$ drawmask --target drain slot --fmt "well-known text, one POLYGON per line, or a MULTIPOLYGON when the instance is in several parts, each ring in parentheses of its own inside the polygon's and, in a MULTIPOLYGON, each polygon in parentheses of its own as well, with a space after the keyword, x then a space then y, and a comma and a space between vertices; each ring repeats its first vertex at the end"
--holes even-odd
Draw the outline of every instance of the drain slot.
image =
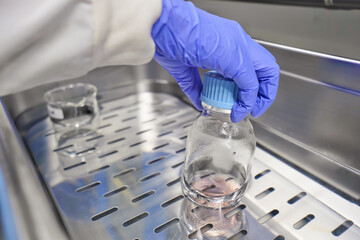
POLYGON ((87 143, 88 142, 104 137, 104 135, 99 135, 97 136, 96 136, 92 138, 86 139, 87 143))
POLYGON ((144 141, 146 140, 138 142, 137 142, 133 144, 129 145, 129 147, 134 147, 139 145, 147 141, 144 141))
POLYGON ((99 156, 99 158, 103 158, 114 154, 118 152, 119 151, 114 150, 116 151, 114 151, 107 153, 104 154, 99 156))
POLYGON ((87 163, 85 162, 82 162, 69 166, 66 167, 62 170, 66 171, 77 167, 83 165, 87 163))
POLYGON ((315 218, 315 216, 311 214, 308 214, 308 215, 294 224, 293 227, 298 230, 300 230, 302 228, 315 218))
POLYGON ((151 122, 155 120, 156 120, 156 118, 152 118, 152 119, 141 122, 142 123, 146 123, 151 122))
POLYGON ((107 120, 118 116, 118 114, 112 114, 114 115, 110 115, 102 118, 104 119, 102 120, 107 120))
POLYGON ((135 171, 137 169, 133 168, 129 168, 131 169, 127 169, 121 172, 114 175, 113 178, 119 177, 130 173, 135 171))
POLYGON ((101 182, 99 181, 92 183, 84 186, 77 189, 76 188, 76 192, 81 193, 79 192, 83 192, 90 189, 95 187, 101 184, 101 182))
POLYGON ((307 195, 306 192, 302 192, 298 194, 292 198, 287 201, 288 204, 293 204, 301 199, 307 195))
POLYGON ((176 155, 178 153, 183 152, 187 149, 186 148, 182 148, 182 149, 176 151, 176 155))
POLYGON ((62 147, 54 149, 53 151, 56 152, 67 149, 68 148, 73 147, 72 143, 71 145, 69 145, 62 147))
POLYGON ((161 172, 157 172, 155 173, 154 173, 150 175, 144 177, 138 180, 141 182, 141 183, 151 179, 161 174, 159 173, 161 172))
POLYGON ((241 230, 241 231, 237 233, 226 240, 238 240, 243 237, 247 235, 247 231, 245 230, 241 230))
POLYGON ((285 237, 281 235, 279 235, 272 240, 285 240, 285 237))
POLYGON ((178 178, 174 180, 167 183, 168 188, 169 187, 179 182, 180 182, 180 177, 178 177, 178 178))
POLYGON ((56 134, 58 132, 51 132, 44 135, 46 137, 56 134))
POLYGON ((119 132, 127 130, 131 128, 129 125, 128 127, 125 127, 117 130, 114 132, 119 132))
POLYGON ((152 191, 147 192, 133 199, 132 200, 133 203, 135 203, 144 199, 154 194, 156 192, 152 190, 152 191))
POLYGON ((136 155, 132 155, 123 159, 122 161, 127 161, 135 158, 141 155, 139 154, 134 154, 136 155))
POLYGON ((342 224, 332 231, 332 234, 337 237, 341 235, 349 228, 353 225, 353 222, 349 220, 346 221, 342 224))
POLYGON ((127 186, 122 186, 124 187, 121 187, 117 189, 110 191, 104 194, 104 197, 109 197, 121 192, 127 189, 127 186))
POLYGON ((224 215, 225 218, 230 218, 242 211, 242 210, 246 208, 247 207, 243 204, 241 204, 241 205, 233 209, 225 214, 224 215))
POLYGON ((89 174, 93 174, 102 170, 106 169, 110 167, 109 165, 105 165, 105 166, 99 168, 89 171, 89 174))
POLYGON ((113 144, 117 142, 119 142, 125 140, 125 138, 121 137, 123 138, 119 138, 108 142, 108 144, 113 144))
POLYGON ((176 168, 180 166, 185 162, 183 161, 180 162, 172 166, 172 168, 176 168))
POLYGON ((164 133, 163 133, 157 136, 157 137, 161 137, 172 133, 174 131, 169 131, 164 133))
POLYGON ((148 129, 146 130, 140 131, 135 134, 139 135, 142 134, 151 130, 152 129, 148 129))
POLYGON ((127 227, 133 224, 146 217, 149 215, 147 212, 145 212, 141 214, 136 216, 135 217, 130 219, 123 223, 123 226, 126 227, 127 227))
POLYGON ((273 187, 271 187, 267 189, 260 193, 255 196, 256 199, 259 200, 265 197, 275 190, 273 187))
POLYGON ((178 223, 179 221, 179 219, 177 218, 175 218, 161 225, 154 229, 155 234, 156 233, 159 233, 163 231, 167 228, 173 225, 178 223))
MULTIPOLYGON (((107 111, 114 111, 119 110, 125 108, 124 106, 117 106, 119 107, 112 108, 107 111)), ((98 106, 100 107, 100 110, 102 110, 102 105, 98 106)))
POLYGON ((102 218, 115 212, 118 210, 118 207, 114 207, 112 208, 111 208, 105 211, 93 216, 91 219, 92 221, 96 221, 102 218))
POLYGON ((182 195, 180 195, 167 201, 161 204, 161 207, 165 208, 166 207, 183 199, 185 197, 182 195))
POLYGON ((162 126, 166 126, 176 122, 176 120, 173 120, 162 124, 162 126))
POLYGON ((183 140, 187 138, 187 135, 180 137, 180 140, 183 140))
POLYGON ((134 116, 132 117, 131 117, 121 120, 124 122, 132 120, 138 117, 134 116))
POLYGON ((93 147, 88 149, 75 153, 77 154, 75 155, 80 155, 90 152, 97 150, 93 147))
POLYGON ((160 145, 153 148, 153 150, 156 150, 166 146, 170 144, 169 143, 165 143, 165 144, 160 145))
POLYGON ((266 214, 260 218, 258 219, 258 223, 263 224, 265 223, 280 213, 279 212, 277 209, 275 209, 270 212, 266 214))
POLYGON ((207 186, 201 190, 204 191, 202 192, 208 191, 217 187, 213 184, 208 186, 207 186))
POLYGON ((267 169, 263 171, 258 174, 253 178, 258 179, 271 172, 271 170, 269 169, 267 169))
POLYGON ((166 158, 167 157, 163 156, 158 158, 157 158, 148 162, 147 165, 151 165, 152 164, 160 161, 166 158))
POLYGON ((99 129, 103 129, 108 127, 112 125, 113 124, 105 124, 107 125, 103 125, 99 127, 97 128, 99 129))
POLYGON ((200 210, 202 209, 198 206, 192 209, 191 210, 192 213, 196 213, 200 210))
POLYGON ((215 172, 211 172, 213 173, 210 173, 200 176, 200 178, 206 178, 207 177, 215 174, 215 172))
MULTIPOLYGON (((208 224, 200 228, 201 235, 202 234, 203 234, 207 232, 208 231, 213 228, 213 225, 212 224, 208 224)), ((188 235, 188 236, 190 239, 194 239, 198 236, 197 235, 198 230, 188 235)))
POLYGON ((134 112, 140 109, 138 108, 140 107, 138 107, 128 110, 128 113, 134 112))

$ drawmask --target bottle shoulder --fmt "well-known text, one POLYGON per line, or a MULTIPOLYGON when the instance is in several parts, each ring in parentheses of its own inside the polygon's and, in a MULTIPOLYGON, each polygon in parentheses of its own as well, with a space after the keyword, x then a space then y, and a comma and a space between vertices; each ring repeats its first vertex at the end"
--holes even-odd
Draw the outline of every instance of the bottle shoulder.
POLYGON ((190 130, 190 135, 196 135, 196 132, 200 132, 206 135, 221 138, 244 139, 253 139, 255 142, 255 138, 253 128, 248 118, 246 118, 240 122, 236 123, 231 122, 230 115, 226 116, 218 116, 201 113, 194 122, 190 130))

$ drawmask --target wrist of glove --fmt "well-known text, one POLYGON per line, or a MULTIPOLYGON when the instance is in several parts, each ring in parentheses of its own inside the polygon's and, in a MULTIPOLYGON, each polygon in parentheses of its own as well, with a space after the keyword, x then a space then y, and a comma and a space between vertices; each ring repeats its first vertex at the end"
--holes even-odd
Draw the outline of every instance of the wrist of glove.
POLYGON ((237 122, 243 119, 250 113, 254 117, 258 117, 268 109, 276 97, 279 77, 279 68, 274 57, 265 49, 250 37, 237 22, 219 17, 208 13, 195 7, 192 3, 176 0, 163 0, 163 6, 161 16, 152 28, 152 36, 156 46, 154 59, 174 77, 182 89, 197 109, 202 110, 200 98, 202 83, 197 67, 215 70, 228 78, 233 78, 239 88, 238 100, 233 106, 231 114, 231 121, 237 122))

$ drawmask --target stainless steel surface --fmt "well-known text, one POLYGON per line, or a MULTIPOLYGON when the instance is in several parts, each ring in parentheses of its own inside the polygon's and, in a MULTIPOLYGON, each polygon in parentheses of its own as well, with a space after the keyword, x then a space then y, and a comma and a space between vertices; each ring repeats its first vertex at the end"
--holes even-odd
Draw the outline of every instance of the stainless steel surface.
POLYGON ((263 43, 277 58, 281 67, 281 81, 276 101, 270 109, 261 117, 255 120, 257 124, 255 128, 260 143, 331 185, 350 195, 356 201, 360 201, 360 163, 357 159, 360 155, 360 124, 360 113, 359 109, 360 101, 360 90, 359 86, 360 62, 327 56, 311 54, 295 49, 283 49, 270 44, 263 43))
MULTIPOLYGON (((59 220, 56 212, 50 200, 46 194, 37 174, 28 152, 24 146, 22 141, 6 110, 3 102, 0 98, 0 163, 3 177, 7 186, 6 190, 14 220, 16 229, 18 236, 12 236, 12 239, 37 239, 41 240, 46 239, 67 239, 68 236, 62 224, 59 220)), ((10 219, 2 219, 5 221, 10 221, 10 219)))
MULTIPOLYGON (((187 129, 198 114, 195 110, 175 97, 164 93, 139 93, 102 103, 102 137, 87 141, 103 141, 105 144, 101 151, 85 158, 71 159, 63 156, 60 149, 56 149, 57 134, 52 133, 50 119, 44 119, 30 129, 26 137, 26 141, 43 176, 70 236, 74 239, 186 239, 190 238, 199 239, 198 234, 189 232, 184 223, 191 220, 184 218, 186 211, 191 212, 181 194, 179 179, 181 164, 184 160, 184 151, 187 129)), ((260 149, 258 149, 254 163, 254 178, 251 186, 243 201, 245 209, 234 215, 243 214, 246 220, 242 228, 231 239, 281 239, 281 235, 288 239, 356 239, 360 237, 360 214, 358 206, 349 202, 297 172, 289 176, 281 176, 273 166, 281 168, 281 172, 295 171, 260 149), (341 232, 335 230, 347 220, 347 225, 352 225, 338 237, 332 235, 341 232), (301 228, 301 219, 308 215, 314 218, 306 225, 301 228), (287 202, 303 191, 307 195, 296 202, 287 202), (335 202, 319 201, 322 195, 338 201, 335 202), (274 214, 273 218, 267 220, 269 211, 274 214)), ((211 220, 202 230, 214 234, 222 229, 210 227, 219 224, 211 220)), ((118 90, 119 95, 126 95, 127 89, 118 90)))
POLYGON ((301 6, 322 7, 334 8, 338 8, 353 9, 360 8, 360 4, 359 1, 355 0, 309 0, 305 1, 301 0, 236 0, 239 1, 260 3, 273 4, 296 5, 301 6))
POLYGON ((199 0, 193 1, 195 5, 205 10, 220 16, 238 21, 247 32, 254 38, 293 47, 354 59, 360 60, 360 47, 359 43, 360 35, 360 28, 358 27, 360 23, 360 10, 335 10, 311 7, 290 6, 256 3, 249 3, 234 1, 228 1, 199 0))
POLYGON ((300 80, 316 83, 319 85, 324 85, 324 87, 331 88, 351 94, 360 96, 360 86, 358 77, 360 74, 360 61, 316 52, 282 45, 259 40, 256 40, 274 55, 277 60, 277 62, 281 67, 282 74, 294 76, 301 79, 300 80))

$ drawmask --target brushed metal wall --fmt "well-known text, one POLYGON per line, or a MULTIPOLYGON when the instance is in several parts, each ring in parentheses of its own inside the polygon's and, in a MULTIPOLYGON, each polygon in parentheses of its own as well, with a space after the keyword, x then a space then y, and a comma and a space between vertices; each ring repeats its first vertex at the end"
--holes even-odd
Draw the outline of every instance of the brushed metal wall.
POLYGON ((338 10, 321 8, 280 5, 229 1, 197 0, 193 1, 195 5, 211 13, 238 21, 242 26, 253 38, 309 50, 360 60, 360 10, 338 10))
POLYGON ((265 45, 276 57, 282 70, 278 95, 272 107, 262 116, 254 121, 258 124, 255 128, 259 130, 257 134, 260 143, 282 156, 301 168, 353 197, 355 201, 360 201, 360 123, 360 92, 356 90, 359 86, 360 63, 354 63, 328 58, 318 58, 301 53, 285 51, 265 45), (332 78, 344 72, 351 66, 354 75, 343 81, 343 84, 334 85, 336 79, 332 78), (302 72, 295 66, 308 66, 309 71, 303 70, 302 72), (295 65, 290 65, 291 60, 297 59, 295 65), (318 66, 317 61, 323 62, 322 67, 318 66), (333 74, 333 70, 339 72, 333 74), (352 84, 354 88, 349 88, 352 84))

